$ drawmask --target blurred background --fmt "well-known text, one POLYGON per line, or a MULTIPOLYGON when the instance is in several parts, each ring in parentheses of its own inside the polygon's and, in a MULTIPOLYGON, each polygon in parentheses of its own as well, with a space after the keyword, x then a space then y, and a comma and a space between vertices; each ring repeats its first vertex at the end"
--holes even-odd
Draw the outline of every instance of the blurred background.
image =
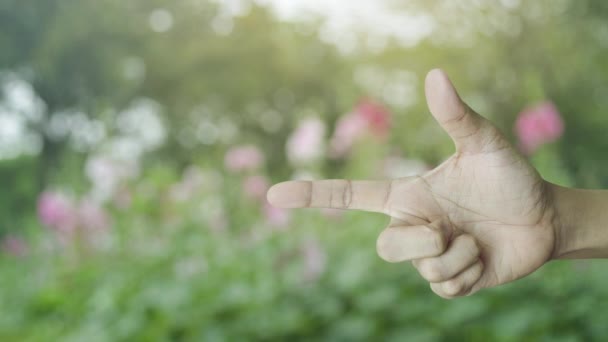
POLYGON ((568 186, 608 188, 608 3, 601 0, 462 0, 458 1, 236 0, 0 0, 0 338, 4 341, 77 341, 412 340, 597 341, 608 334, 608 279, 605 261, 553 262, 526 279, 450 302, 436 297, 410 265, 384 263, 375 255, 375 239, 388 220, 382 215, 321 210, 285 211, 268 206, 263 196, 270 183, 290 179, 399 177, 417 174, 436 166, 453 152, 452 143, 432 119, 425 105, 422 83, 429 68, 443 67, 453 79, 463 98, 476 110, 495 122, 549 181, 568 186))

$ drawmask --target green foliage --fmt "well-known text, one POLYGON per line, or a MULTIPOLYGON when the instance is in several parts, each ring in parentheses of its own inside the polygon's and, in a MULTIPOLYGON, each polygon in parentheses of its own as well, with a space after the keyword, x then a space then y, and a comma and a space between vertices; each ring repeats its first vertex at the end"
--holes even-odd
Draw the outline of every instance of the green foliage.
POLYGON ((10 196, 6 195, 0 196, 0 232, 4 233, 14 231, 23 231, 27 227, 36 222, 35 215, 35 209, 32 203, 35 203, 37 195, 37 184, 31 180, 36 179, 36 161, 28 158, 23 158, 0 163, 0 178, 10 185, 10 196))
POLYGON ((446 301, 432 295, 428 286, 410 266, 383 263, 374 253, 374 240, 385 218, 350 212, 336 222, 311 211, 297 215, 288 231, 277 232, 261 222, 253 203, 243 204, 243 210, 251 213, 232 225, 240 228, 216 232, 204 224, 189 220, 188 208, 208 200, 216 194, 203 192, 202 196, 179 210, 169 207, 155 217, 148 216, 144 207, 157 208, 156 198, 136 197, 140 213, 117 211, 114 232, 121 237, 110 247, 95 253, 63 250, 40 252, 21 259, 5 258, 0 262, 2 311, 0 317, 0 337, 5 340, 45 341, 58 339, 71 341, 194 340, 228 341, 235 340, 282 340, 289 339, 322 340, 496 340, 505 341, 551 339, 589 340, 602 338, 606 332, 604 312, 596 304, 608 301, 608 293, 603 285, 608 280, 600 262, 553 263, 524 280, 464 298, 446 301), (328 265, 318 279, 306 280, 304 256, 300 253, 303 241, 315 238, 327 252, 328 265), (182 221, 168 225, 176 217, 182 221))

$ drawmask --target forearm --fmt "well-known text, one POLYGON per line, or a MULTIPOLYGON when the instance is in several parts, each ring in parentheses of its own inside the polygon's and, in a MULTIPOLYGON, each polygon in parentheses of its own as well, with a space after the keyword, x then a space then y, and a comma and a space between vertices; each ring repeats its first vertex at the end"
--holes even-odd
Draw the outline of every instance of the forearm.
POLYGON ((567 188, 550 184, 553 202, 556 211, 555 216, 555 231, 556 243, 553 258, 558 259, 591 258, 608 258, 608 190, 588 190, 567 188))

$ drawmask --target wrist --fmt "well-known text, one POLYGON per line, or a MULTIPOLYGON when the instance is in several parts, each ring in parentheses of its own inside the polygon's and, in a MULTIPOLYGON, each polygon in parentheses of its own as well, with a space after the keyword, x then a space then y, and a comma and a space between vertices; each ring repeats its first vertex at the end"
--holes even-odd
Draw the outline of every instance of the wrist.
POLYGON ((608 257, 608 221, 608 192, 599 190, 589 190, 568 188, 549 183, 551 203, 555 212, 553 224, 555 243, 552 259, 596 258, 603 257, 608 257))
POLYGON ((552 259, 563 259, 566 255, 571 255, 581 248, 578 242, 574 241, 577 237, 573 233, 574 227, 570 221, 571 217, 570 213, 572 210, 571 196, 570 189, 549 183, 550 200, 554 211, 554 215, 552 225, 554 232, 555 239, 552 259))

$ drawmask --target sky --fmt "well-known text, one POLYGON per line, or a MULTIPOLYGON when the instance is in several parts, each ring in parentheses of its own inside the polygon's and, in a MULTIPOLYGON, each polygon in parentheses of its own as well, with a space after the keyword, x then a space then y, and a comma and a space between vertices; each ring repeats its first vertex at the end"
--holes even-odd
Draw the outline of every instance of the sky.
POLYGON ((327 19, 322 31, 330 31, 332 35, 339 35, 354 31, 365 32, 373 36, 382 37, 393 37, 405 45, 414 45, 432 32, 434 23, 431 17, 425 14, 415 14, 387 7, 386 1, 349 0, 268 0, 260 2, 267 2, 275 11, 280 18, 288 20, 305 20, 313 14, 321 15, 327 19))
MULTIPOLYGON (((269 6, 280 20, 293 21, 308 21, 320 17, 324 19, 319 33, 322 40, 336 44, 344 52, 354 52, 355 34, 364 33, 370 37, 367 48, 381 50, 388 38, 392 38, 399 43, 405 46, 414 46, 421 40, 431 34, 434 28, 434 20, 428 14, 418 13, 410 13, 402 9, 388 8, 385 1, 355 0, 254 0, 256 4, 269 6)), ((229 13, 233 15, 241 15, 247 12, 248 0, 214 0, 219 4, 229 13)))

